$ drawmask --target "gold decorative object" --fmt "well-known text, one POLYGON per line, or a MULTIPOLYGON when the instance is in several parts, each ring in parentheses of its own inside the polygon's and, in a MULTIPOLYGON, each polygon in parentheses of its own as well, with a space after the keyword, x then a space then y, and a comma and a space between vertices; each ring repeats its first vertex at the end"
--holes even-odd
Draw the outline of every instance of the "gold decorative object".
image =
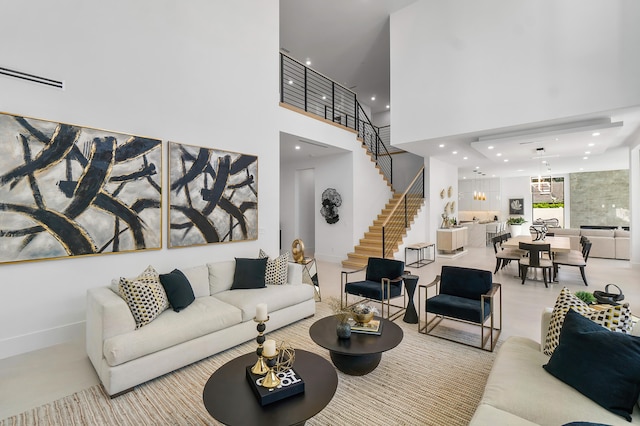
POLYGON ((449 213, 450 202, 447 202, 447 203, 444 208, 444 213, 448 213, 447 214, 449 213))
POLYGON ((262 375, 268 372, 268 368, 265 363, 264 358, 262 354, 263 350, 263 344, 265 340, 264 333, 266 326, 264 323, 268 321, 269 317, 265 320, 257 320, 254 316, 254 321, 258 323, 257 326, 258 336, 255 338, 258 344, 258 348, 256 350, 256 354, 258 355, 258 359, 252 368, 251 372, 257 375, 262 375))
POLYGON ((353 313, 353 319, 359 324, 365 324, 369 322, 373 319, 374 313, 375 312, 368 312, 370 313, 363 314, 353 313))
POLYGON ((452 201, 450 207, 451 212, 452 214, 455 210, 455 201, 452 201))
POLYGON ((292 244, 292 251, 291 251, 293 259, 296 263, 304 263, 304 244, 302 240, 300 239, 295 239, 292 244))
POLYGON ((275 369, 277 373, 285 372, 292 368, 295 360, 295 349, 288 343, 284 341, 279 342, 277 349, 278 353, 275 369))
POLYGON ((268 388, 274 388, 278 386, 281 382, 276 373, 274 369, 276 365, 277 359, 279 355, 279 351, 277 348, 275 355, 271 356, 263 356, 266 358, 266 362, 268 370, 265 376, 262 381, 261 386, 268 388))
POLYGON ((440 198, 443 199, 444 199, 445 195, 445 189, 442 189, 440 193, 440 198))
POLYGON ((449 186, 448 189, 447 194, 449 199, 450 198, 452 197, 453 190, 452 186, 449 186))

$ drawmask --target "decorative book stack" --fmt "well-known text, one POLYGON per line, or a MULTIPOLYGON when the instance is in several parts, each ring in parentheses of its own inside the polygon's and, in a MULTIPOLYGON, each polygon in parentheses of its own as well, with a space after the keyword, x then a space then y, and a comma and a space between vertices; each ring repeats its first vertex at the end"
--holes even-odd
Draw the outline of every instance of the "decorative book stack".
POLYGON ((264 376, 251 373, 252 366, 246 367, 246 376, 248 381, 260 404, 263 406, 304 392, 304 382, 297 372, 292 368, 282 372, 278 372, 277 375, 280 380, 280 384, 274 388, 267 388, 261 385, 264 376))
POLYGON ((381 335, 382 329, 382 323, 379 319, 374 319, 364 324, 360 323, 356 323, 354 320, 350 319, 349 323, 351 327, 351 331, 354 333, 370 334, 375 335, 381 335))

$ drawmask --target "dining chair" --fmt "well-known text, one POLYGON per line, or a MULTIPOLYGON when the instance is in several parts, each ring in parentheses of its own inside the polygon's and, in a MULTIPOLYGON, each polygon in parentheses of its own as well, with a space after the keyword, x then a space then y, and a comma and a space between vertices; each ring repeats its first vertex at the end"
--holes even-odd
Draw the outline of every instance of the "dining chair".
POLYGON ((585 269, 591 248, 592 243, 588 240, 583 243, 583 247, 582 252, 577 253, 573 251, 566 253, 559 253, 555 254, 553 261, 554 277, 557 277, 558 273, 559 265, 579 267, 580 271, 585 286, 588 286, 585 274, 585 269))
POLYGON ((517 249, 505 249, 500 245, 504 239, 503 235, 499 235, 492 238, 492 242, 496 259, 496 265, 495 269, 494 274, 497 273, 498 269, 502 269, 507 265, 513 260, 518 261, 522 256, 522 252, 517 249))
POLYGON ((542 269, 543 276, 545 287, 548 287, 548 281, 553 280, 553 264, 551 251, 550 244, 531 244, 523 242, 519 242, 519 248, 528 252, 528 256, 522 257, 519 261, 522 284, 524 284, 527 276, 528 269, 531 268, 542 269))

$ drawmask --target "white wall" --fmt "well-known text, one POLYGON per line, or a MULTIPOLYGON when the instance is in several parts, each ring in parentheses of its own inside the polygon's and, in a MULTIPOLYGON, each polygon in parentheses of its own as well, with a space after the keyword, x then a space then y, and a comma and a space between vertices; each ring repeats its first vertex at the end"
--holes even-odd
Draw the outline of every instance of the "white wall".
POLYGON ((637 49, 640 44, 640 27, 636 24, 640 11, 640 2, 632 0, 449 0, 421 0, 391 15, 390 19, 391 117, 394 144, 404 143, 559 118, 640 105, 640 56, 637 49))
POLYGON ((303 241, 307 255, 315 253, 315 196, 316 192, 315 185, 315 169, 309 167, 308 169, 296 170, 294 186, 296 186, 295 192, 296 196, 296 201, 294 207, 296 209, 295 220, 296 235, 303 241))
POLYGON ((427 220, 428 238, 429 242, 436 242, 436 232, 442 221, 441 215, 444 213, 444 208, 447 202, 456 201, 456 207, 454 213, 448 215, 457 217, 458 209, 457 203, 458 185, 458 172, 457 167, 452 167, 451 164, 430 157, 425 159, 425 171, 428 177, 428 185, 427 185, 429 196, 425 195, 429 200, 428 210, 430 214, 425 219, 427 220), (439 194, 443 188, 446 193, 449 186, 452 186, 452 197, 448 199, 448 194, 445 194, 445 198, 441 199, 439 194))
POLYGON ((410 183, 412 182, 418 172, 424 166, 424 158, 409 152, 402 152, 395 154, 391 154, 393 171, 393 186, 396 191, 401 193, 405 191, 410 183))
POLYGON ((292 225, 294 218, 290 209, 295 203, 293 183, 296 169, 314 168, 316 190, 314 207, 316 238, 315 257, 321 260, 336 262, 344 260, 367 230, 391 196, 391 192, 353 132, 334 126, 328 125, 324 122, 281 107, 279 112, 280 126, 283 132, 310 140, 333 146, 344 150, 345 154, 312 158, 290 164, 282 164, 280 176, 280 196, 282 236, 282 251, 288 250, 292 241, 296 238, 292 225), (343 202, 339 209, 340 220, 336 224, 328 225, 320 213, 322 192, 328 188, 335 188, 341 195, 343 202))
MULTIPOLYGON (((3 306, 0 312, 0 359, 76 337, 84 332, 85 295, 88 288, 108 284, 112 277, 137 275, 150 263, 162 272, 210 261, 256 255, 260 247, 271 253, 277 252, 279 207, 268 202, 278 198, 279 179, 278 89, 279 5, 277 0, 214 1, 210 0, 113 0, 108 2, 93 0, 62 0, 54 2, 28 0, 3 3, 0 30, 2 66, 66 81, 64 91, 0 76, 0 111, 162 139, 166 182, 166 140, 259 155, 259 237, 257 241, 81 258, 0 265, 0 294, 3 306)), ((163 216, 164 248, 167 244, 166 207, 163 216)), ((166 187, 163 196, 163 206, 168 206, 166 187)))
POLYGON ((530 226, 533 220, 532 215, 532 196, 530 188, 530 179, 527 175, 522 177, 516 177, 505 179, 506 178, 501 179, 501 196, 502 202, 499 217, 506 220, 510 217, 515 217, 521 215, 509 215, 509 199, 518 198, 524 198, 524 214, 522 215, 530 226))

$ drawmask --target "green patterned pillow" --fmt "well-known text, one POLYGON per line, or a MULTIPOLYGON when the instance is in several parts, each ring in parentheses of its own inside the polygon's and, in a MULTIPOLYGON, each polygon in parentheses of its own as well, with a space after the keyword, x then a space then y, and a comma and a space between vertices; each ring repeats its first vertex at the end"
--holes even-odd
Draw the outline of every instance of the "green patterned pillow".
POLYGON ((289 251, 276 258, 272 259, 261 249, 260 249, 258 258, 267 258, 267 262, 265 274, 265 284, 275 284, 279 285, 287 283, 288 275, 288 263, 290 258, 289 251))
POLYGON ((119 284, 119 292, 121 296, 127 303, 131 311, 136 323, 136 329, 148 324, 169 307, 169 302, 165 291, 160 282, 159 275, 152 266, 148 266, 146 270, 136 278, 130 279, 121 277, 119 284))
POLYGON ((568 288, 564 287, 561 291, 557 299, 552 313, 549 327, 544 344, 543 352, 547 355, 551 356, 558 345, 561 329, 567 312, 572 309, 583 316, 604 327, 613 331, 625 333, 630 333, 633 325, 628 304, 607 307, 606 309, 600 310, 594 309, 572 294, 568 288))

